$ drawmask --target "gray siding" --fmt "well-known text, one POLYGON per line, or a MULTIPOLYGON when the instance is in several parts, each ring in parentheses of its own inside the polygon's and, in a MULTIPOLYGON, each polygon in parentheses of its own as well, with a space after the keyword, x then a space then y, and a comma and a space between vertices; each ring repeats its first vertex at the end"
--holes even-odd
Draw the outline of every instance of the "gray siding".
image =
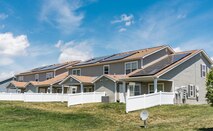
MULTIPOLYGON (((172 92, 173 91, 172 86, 172 82, 168 81, 158 81, 158 83, 163 83, 164 85, 164 92, 172 92)), ((153 84, 155 82, 151 81, 149 82, 142 82, 142 91, 141 89, 143 95, 144 94, 148 94, 149 93, 148 90, 149 87, 148 86, 149 84, 153 84)))
POLYGON ((172 54, 168 51, 167 47, 166 49, 164 49, 155 53, 148 56, 143 59, 143 66, 144 66, 154 61, 159 59, 160 58, 169 54, 172 54))
MULTIPOLYGON (((106 65, 110 65, 110 74, 125 74, 125 62, 118 62, 120 63, 115 63, 100 65, 87 67, 75 68, 77 69, 81 69, 81 75, 84 76, 99 76, 103 75, 103 66, 106 65)), ((138 68, 142 67, 141 66, 141 60, 135 60, 138 61, 138 68)), ((72 69, 68 72, 71 74, 72 74, 72 69)), ((126 62, 130 62, 132 61, 128 61, 126 62)))
POLYGON ((102 77, 101 79, 96 82, 95 83, 95 91, 100 92, 105 92, 108 97, 109 95, 109 101, 111 102, 115 102, 115 82, 114 82, 111 80, 105 77, 102 77))
POLYGON ((201 77, 201 64, 206 64, 208 68, 208 71, 211 66, 209 62, 200 53, 189 60, 180 65, 162 76, 159 78, 167 79, 175 81, 174 82, 175 89, 180 88, 182 87, 180 86, 184 86, 188 87, 189 84, 192 84, 199 87, 199 99, 198 103, 195 99, 187 99, 187 103, 199 104, 206 103, 205 94, 206 96, 206 91, 205 78, 201 77))
POLYGON ((66 68, 62 68, 58 70, 56 70, 55 74, 56 76, 61 74, 67 72, 67 69, 66 68))
POLYGON ((32 84, 28 84, 30 85, 26 86, 25 92, 30 93, 37 93, 38 91, 37 87, 33 86, 32 84))
MULTIPOLYGON (((23 78, 24 79, 24 82, 35 81, 35 74, 29 74, 29 75, 25 75, 23 76, 24 78, 23 78)), ((48 73, 48 72, 44 72, 44 73, 38 73, 39 74, 39 81, 45 81, 46 80, 46 73, 48 73)), ((53 74, 53 75, 55 75, 53 74)), ((54 73, 54 72, 53 73, 54 73)))
POLYGON ((7 81, 7 82, 1 84, 0 87, 0 92, 7 92, 7 90, 6 86, 8 86, 8 83, 9 85, 11 81, 7 81))

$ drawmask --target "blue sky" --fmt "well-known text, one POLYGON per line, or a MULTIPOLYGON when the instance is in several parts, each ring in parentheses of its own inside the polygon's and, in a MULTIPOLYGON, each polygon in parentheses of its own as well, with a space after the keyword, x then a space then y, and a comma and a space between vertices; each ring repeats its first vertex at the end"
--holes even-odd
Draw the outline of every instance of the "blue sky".
POLYGON ((61 62, 78 59, 85 60, 92 57, 115 53, 119 52, 160 45, 164 44, 169 45, 178 51, 197 49, 203 49, 208 53, 210 57, 213 57, 213 1, 203 0, 172 1, 166 0, 116 0, 74 0, 39 0, 35 1, 29 0, 0 0, 0 7, 0 80, 12 75, 38 66, 61 62))

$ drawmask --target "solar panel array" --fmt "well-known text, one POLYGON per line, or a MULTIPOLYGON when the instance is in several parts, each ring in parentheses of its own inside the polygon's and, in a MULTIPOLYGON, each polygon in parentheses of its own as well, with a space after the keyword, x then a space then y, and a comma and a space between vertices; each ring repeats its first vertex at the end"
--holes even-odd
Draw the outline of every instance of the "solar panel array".
POLYGON ((93 58, 84 62, 82 62, 76 65, 82 65, 91 64, 99 62, 103 62, 117 60, 123 59, 136 53, 137 52, 129 52, 127 53, 123 53, 111 55, 100 57, 93 58))
POLYGON ((75 65, 82 65, 91 64, 102 61, 104 59, 110 57, 110 55, 108 56, 98 57, 90 59, 86 61, 82 62, 78 64, 75 65))
POLYGON ((118 60, 123 59, 136 53, 137 52, 130 52, 128 53, 123 53, 112 55, 112 56, 107 58, 103 60, 102 61, 102 62, 109 61, 118 60))
POLYGON ((51 65, 45 66, 37 68, 36 68, 30 71, 34 72, 38 71, 51 70, 56 69, 60 67, 64 66, 64 64, 55 64, 51 65))
POLYGON ((183 53, 185 54, 181 54, 171 55, 156 63, 147 67, 144 69, 130 76, 130 77, 141 76, 146 76, 153 75, 164 69, 169 66, 182 59, 190 54, 191 53, 183 53))

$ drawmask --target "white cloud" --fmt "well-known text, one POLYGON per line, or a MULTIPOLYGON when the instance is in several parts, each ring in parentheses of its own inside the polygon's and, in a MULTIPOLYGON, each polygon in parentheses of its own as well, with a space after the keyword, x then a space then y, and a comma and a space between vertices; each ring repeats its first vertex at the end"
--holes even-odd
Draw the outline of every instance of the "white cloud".
POLYGON ((73 42, 75 41, 70 41, 66 43, 63 43, 60 39, 55 46, 59 48, 61 53, 60 54, 59 58, 59 62, 63 62, 75 60, 81 60, 83 61, 91 58, 92 56, 93 58, 92 48, 90 44, 86 41, 84 41, 79 43, 73 42), (59 45, 61 46, 58 46, 59 45))
POLYGON ((0 55, 7 56, 11 56, 22 55, 26 54, 26 50, 29 45, 30 45, 26 35, 23 35, 15 36, 11 33, 1 33, 0 36, 0 55))
POLYGON ((119 19, 117 19, 110 22, 113 24, 120 23, 124 23, 125 26, 129 26, 133 24, 134 22, 134 16, 132 14, 128 15, 126 14, 122 14, 119 19))
POLYGON ((44 21, 61 30, 62 32, 67 33, 71 33, 75 31, 81 24, 81 22, 84 17, 85 16, 81 13, 78 13, 75 11, 81 7, 81 3, 78 1, 73 1, 69 2, 65 0, 47 0, 49 1, 44 1, 43 6, 41 13, 41 21, 44 21))
POLYGON ((178 47, 174 48, 175 53, 176 52, 179 52, 184 51, 179 47, 178 47))
POLYGON ((126 28, 121 28, 120 27, 119 32, 125 32, 126 30, 126 28))
POLYGON ((15 62, 12 60, 14 59, 2 57, 0 59, 0 66, 4 66, 9 65, 15 62))
MULTIPOLYGON (((128 32, 120 33, 116 33, 112 35, 113 37, 107 42, 105 47, 112 49, 120 51, 134 50, 135 49, 148 47, 160 45, 165 44, 169 44, 174 47, 180 47, 175 49, 178 51, 185 50, 201 49, 205 48, 204 49, 212 55, 213 49, 213 44, 212 37, 209 31, 206 30, 206 25, 199 24, 207 22, 205 20, 212 21, 212 16, 208 14, 213 11, 213 10, 206 12, 202 12, 202 15, 200 14, 192 16, 188 19, 183 19, 185 17, 193 13, 197 8, 196 3, 190 3, 184 4, 183 2, 180 6, 180 2, 170 2, 172 3, 164 2, 159 2, 159 3, 149 8, 138 16, 140 18, 134 26, 128 32), (180 14, 183 14, 178 17, 182 19, 176 18, 180 14), (162 8, 166 6, 168 8, 162 8)), ((121 22, 119 21, 112 21, 112 23, 121 22)))
POLYGON ((1 13, 0 14, 0 20, 3 20, 7 18, 9 16, 7 14, 1 13))
POLYGON ((4 80, 13 76, 14 76, 15 73, 11 71, 12 72, 1 72, 0 75, 0 81, 3 80, 4 80))

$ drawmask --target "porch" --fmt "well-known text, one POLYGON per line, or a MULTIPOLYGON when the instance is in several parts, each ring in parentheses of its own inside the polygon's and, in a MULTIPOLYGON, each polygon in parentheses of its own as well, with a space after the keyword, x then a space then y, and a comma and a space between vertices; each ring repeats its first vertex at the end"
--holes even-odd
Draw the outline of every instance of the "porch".
POLYGON ((137 77, 135 78, 126 79, 122 84, 118 85, 118 93, 117 97, 120 102, 125 102, 126 104, 126 111, 127 113, 131 111, 147 108, 159 105, 166 104, 174 104, 174 95, 175 97, 174 88, 174 82, 169 80, 153 78, 152 77, 138 78, 137 77))

